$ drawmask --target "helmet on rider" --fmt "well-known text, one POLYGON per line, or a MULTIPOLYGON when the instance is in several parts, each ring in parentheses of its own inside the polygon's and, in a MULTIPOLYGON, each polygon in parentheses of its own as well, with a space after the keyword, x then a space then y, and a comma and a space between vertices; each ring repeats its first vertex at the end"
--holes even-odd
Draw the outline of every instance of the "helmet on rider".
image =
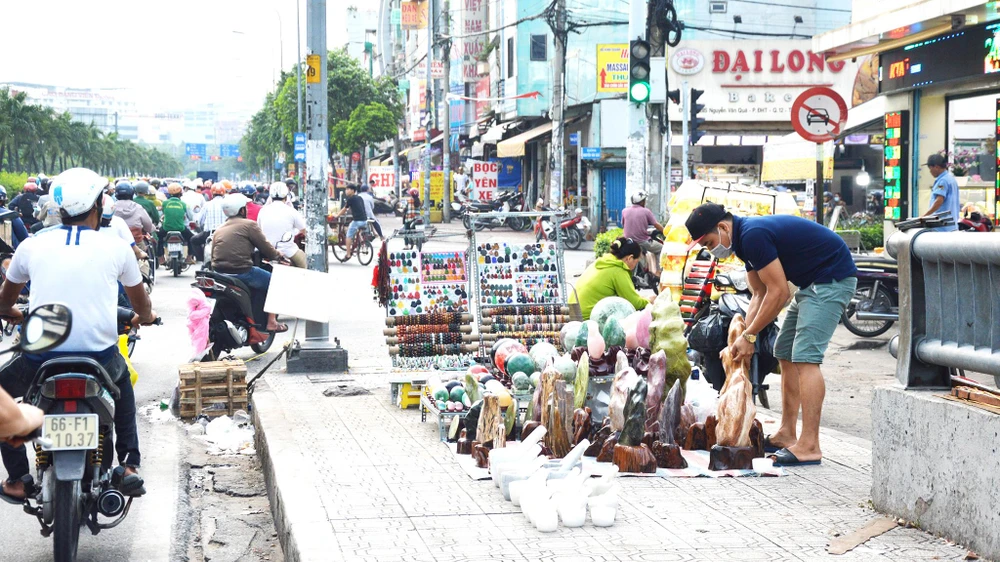
POLYGON ((37 185, 34 181, 29 181, 23 185, 23 191, 31 193, 33 193, 37 191, 37 185))
POLYGON ((161 180, 157 178, 154 178, 149 181, 149 184, 152 188, 157 189, 161 186, 161 180))
POLYGON ((414 188, 413 188, 409 190, 408 195, 412 197, 419 197, 419 193, 418 189, 414 188))
POLYGON ((115 198, 119 200, 132 200, 135 194, 135 189, 131 183, 124 181, 117 183, 115 190, 115 198))
POLYGON ((643 191, 639 191, 632 195, 631 200, 632 204, 637 205, 643 204, 647 200, 647 193, 643 191))
POLYGON ((102 222, 102 226, 107 226, 114 214, 115 204, 115 199, 106 194, 103 197, 102 222))
POLYGON ((240 193, 232 193, 225 196, 222 201, 222 210, 226 217, 230 218, 238 216, 241 209, 245 209, 249 201, 245 196, 240 193))
POLYGON ((134 183, 134 189, 135 193, 141 196, 149 194, 150 190, 150 186, 148 182, 141 180, 134 183))
POLYGON ((281 182, 273 182, 270 187, 270 195, 272 199, 283 200, 287 198, 289 194, 289 188, 285 183, 281 182))
POLYGON ((213 185, 219 185, 223 186, 227 193, 233 193, 238 192, 238 188, 229 180, 222 180, 213 185))
POLYGON ((245 196, 252 199, 256 196, 257 190, 251 182, 244 182, 240 188, 240 192, 245 196))
POLYGON ((31 183, 35 183, 37 186, 38 180, 39 179, 35 176, 29 176, 26 181, 31 183))
POLYGON ((284 180, 284 182, 290 189, 294 189, 297 188, 297 182, 293 177, 289 177, 284 180))
POLYGON ((43 193, 47 193, 52 180, 43 173, 40 173, 38 177, 38 187, 43 193))
POLYGON ((71 218, 86 214, 94 207, 97 201, 102 195, 109 180, 86 168, 73 168, 63 172, 52 179, 51 184, 53 198, 60 207, 63 218, 71 218))
POLYGON ((192 190, 196 189, 196 187, 195 183, 189 180, 186 181, 182 183, 182 190, 192 190))
POLYGON ((226 195, 227 192, 222 184, 216 184, 211 187, 210 190, 211 195, 213 198, 226 195))
POLYGON ((181 185, 177 183, 172 183, 167 186, 167 193, 171 196, 181 196, 183 189, 181 185))
POLYGON ((7 202, 8 197, 6 188, 4 186, 0 185, 0 206, 5 206, 7 202))

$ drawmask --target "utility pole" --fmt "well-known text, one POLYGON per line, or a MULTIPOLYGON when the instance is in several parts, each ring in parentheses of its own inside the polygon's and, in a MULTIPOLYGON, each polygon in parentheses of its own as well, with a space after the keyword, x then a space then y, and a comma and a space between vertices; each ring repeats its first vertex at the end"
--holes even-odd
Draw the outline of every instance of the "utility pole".
MULTIPOLYGON (((630 200, 631 195, 646 188, 646 159, 648 139, 648 133, 646 111, 646 104, 630 100, 628 116, 628 135, 626 143, 626 202, 630 200)), ((645 40, 646 34, 648 9, 647 0, 630 0, 629 33, 629 41, 645 40)), ((630 58, 635 55, 630 52, 630 58)))
MULTIPOLYGON (((319 80, 310 80, 307 86, 307 96, 309 125, 307 140, 306 239, 306 248, 308 267, 311 271, 327 272, 327 228, 326 223, 328 192, 327 167, 329 158, 328 145, 328 94, 327 89, 328 75, 327 26, 327 0, 307 0, 307 32, 308 54, 321 57, 319 80)), ((347 351, 330 343, 329 325, 325 322, 306 321, 305 340, 286 363, 288 373, 345 371, 347 367, 347 351)))
POLYGON ((553 123, 552 138, 553 164, 551 168, 550 188, 548 198, 549 205, 553 208, 561 207, 565 183, 564 169, 565 161, 565 120, 564 116, 565 98, 564 91, 567 35, 566 30, 566 0, 557 0, 555 7, 555 25, 554 34, 555 56, 555 66, 553 74, 551 113, 553 123))
MULTIPOLYGON (((396 133, 393 138, 392 151, 391 155, 393 164, 394 176, 394 190, 397 198, 402 197, 401 188, 401 173, 399 157, 399 152, 401 145, 399 135, 399 127, 397 122, 396 133)), ((398 28, 394 26, 390 33, 390 50, 392 54, 389 66, 389 74, 394 76, 396 71, 398 57, 401 52, 400 43, 397 36, 398 32, 398 28)), ((395 1, 389 1, 389 13, 395 4, 395 1)), ((396 92, 397 99, 400 96, 398 89, 396 92)))
MULTIPOLYGON (((302 112, 303 102, 303 98, 301 68, 302 61, 301 50, 301 35, 300 0, 296 0, 296 25, 297 55, 296 71, 297 83, 297 98, 296 102, 297 114, 297 131, 303 132, 303 116, 302 112)), ((304 172, 303 168, 300 164, 297 168, 297 183, 299 192, 297 196, 302 197, 305 189, 304 172)))
MULTIPOLYGON (((443 219, 446 223, 450 222, 452 193, 451 185, 450 154, 451 126, 451 102, 447 99, 450 92, 450 82, 451 64, 450 59, 451 43, 449 39, 442 47, 444 71, 444 77, 442 81, 442 91, 443 107, 446 111, 443 123, 443 145, 442 149, 444 194, 443 219)), ((448 36, 450 32, 450 0, 444 0, 441 12, 442 22, 442 32, 444 36, 448 36)))
MULTIPOLYGON (((662 131, 666 124, 666 97, 662 102, 658 101, 654 104, 648 104, 649 115, 660 117, 656 119, 648 119, 646 160, 645 165, 645 185, 644 189, 648 196, 648 204, 656 215, 662 219, 665 215, 665 205, 660 205, 661 195, 665 190, 662 180, 663 176, 663 136, 662 131)), ((651 53, 651 59, 650 72, 661 75, 663 79, 664 90, 668 89, 666 73, 666 66, 665 35, 659 27, 647 24, 647 39, 650 45, 651 53)), ((647 9, 647 22, 648 12, 653 6, 652 2, 647 9)))
POLYGON ((433 85, 432 72, 434 35, 433 0, 427 0, 428 15, 427 20, 427 42, 425 100, 425 134, 424 177, 422 214, 425 226, 430 224, 430 199, 432 138, 431 133, 433 122, 432 115, 433 85))

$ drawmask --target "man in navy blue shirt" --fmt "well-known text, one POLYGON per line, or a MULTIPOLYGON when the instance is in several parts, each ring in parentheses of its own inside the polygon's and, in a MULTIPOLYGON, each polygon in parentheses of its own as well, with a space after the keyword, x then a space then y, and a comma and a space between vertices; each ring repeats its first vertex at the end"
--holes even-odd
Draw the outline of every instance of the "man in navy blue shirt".
POLYGON ((779 430, 765 439, 767 447, 778 450, 773 456, 778 465, 820 464, 822 456, 819 441, 819 430, 825 386, 820 367, 830 340, 857 286, 857 271, 848 247, 840 237, 826 227, 798 217, 781 215, 749 218, 735 217, 719 204, 706 203, 693 210, 685 225, 693 239, 692 248, 699 243, 718 259, 724 259, 734 254, 745 263, 753 295, 747 313, 746 330, 730 350, 737 361, 752 355, 759 332, 776 319, 789 298, 788 280, 799 288, 788 310, 775 345, 775 356, 780 360, 782 375, 782 421, 779 430), (802 412, 803 429, 799 437, 795 430, 800 408, 802 412))

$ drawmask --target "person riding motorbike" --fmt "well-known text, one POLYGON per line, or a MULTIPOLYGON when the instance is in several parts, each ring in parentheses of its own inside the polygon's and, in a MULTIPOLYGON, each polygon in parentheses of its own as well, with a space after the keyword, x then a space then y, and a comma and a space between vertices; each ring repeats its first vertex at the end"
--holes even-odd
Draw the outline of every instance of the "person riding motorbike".
POLYGON ((121 218, 130 230, 136 245, 141 250, 145 251, 145 236, 154 233, 154 227, 151 218, 144 208, 134 200, 135 188, 128 182, 121 182, 116 186, 115 193, 116 204, 114 210, 114 215, 121 218))
MULTIPOLYGON (((158 252, 159 264, 164 266, 165 241, 167 233, 173 231, 180 232, 185 242, 189 244, 189 250, 192 250, 190 243, 193 236, 187 225, 194 219, 191 212, 181 198, 182 188, 180 184, 172 183, 167 187, 169 198, 162 205, 162 223, 158 233, 159 245, 158 252)), ((189 263, 193 263, 193 250, 188 257, 189 263)))
MULTIPOLYGON (((15 216, 11 219, 12 239, 12 247, 16 249, 18 245, 29 237, 29 233, 20 216, 15 216)), ((0 184, 0 207, 6 207, 8 197, 6 188, 0 184)))
MULTIPOLYGON (((239 279, 251 289, 251 297, 255 310, 262 310, 270 283, 271 273, 254 265, 253 252, 256 247, 264 260, 281 260, 282 256, 268 241, 260 227, 257 223, 246 218, 246 210, 247 198, 240 193, 226 195, 222 201, 222 209, 227 218, 226 222, 216 230, 213 240, 211 260, 216 272, 239 279)), ((267 325, 264 331, 278 333, 288 331, 288 325, 277 323, 275 314, 268 314, 267 325)))
MULTIPOLYGON (((118 350, 116 282, 121 282, 132 302, 138 323, 151 324, 157 319, 144 288, 137 264, 125 243, 99 233, 104 202, 102 191, 108 180, 90 170, 77 168, 65 171, 52 181, 54 195, 61 200, 63 227, 44 231, 22 243, 14 255, 0 290, 0 316, 18 325, 25 319, 15 303, 26 283, 31 282, 31 309, 51 303, 65 304, 73 313, 73 328, 65 342, 51 351, 39 355, 24 353, 18 354, 0 370, 0 385, 13 396, 23 396, 41 364, 50 359, 69 355, 90 357, 102 364, 119 388, 120 396, 115 401, 115 447, 119 462, 126 470, 118 488, 124 495, 139 496, 145 493, 144 482, 138 472, 140 457, 134 394, 124 360, 118 350), (67 272, 72 272, 72 279, 67 279, 67 272)), ((26 495, 35 493, 24 446, 15 448, 5 444, 0 449, 9 478, 2 485, 2 493, 8 501, 20 502, 26 495)))
POLYGON ((192 222, 199 223, 200 216, 206 203, 205 198, 197 191, 197 187, 195 183, 191 181, 186 181, 182 186, 183 192, 181 199, 186 205, 190 212, 192 222))
POLYGON ((300 212, 294 209, 287 201, 289 190, 286 184, 279 182, 274 182, 270 187, 271 201, 260 210, 257 221, 269 242, 296 267, 305 268, 307 263, 305 254, 294 241, 294 235, 290 241, 284 239, 286 234, 292 233, 296 235, 305 233, 306 224, 300 212))
POLYGON ((60 207, 49 191, 51 180, 42 174, 40 174, 37 207, 34 217, 42 223, 41 229, 62 224, 61 223, 60 207))
POLYGON ((201 232, 193 236, 191 240, 191 246, 196 260, 205 261, 204 250, 208 239, 226 220, 226 216, 222 209, 222 203, 226 193, 225 186, 220 183, 212 186, 210 192, 211 199, 204 207, 200 219, 201 232))
POLYGON ((651 211, 646 208, 647 195, 643 190, 632 195, 631 199, 632 205, 622 211, 623 229, 623 236, 637 241, 645 253, 646 268, 658 277, 660 272, 659 259, 663 244, 651 238, 647 232, 647 228, 651 225, 661 232, 665 229, 656 219, 651 211))
POLYGON ((641 258, 641 247, 633 238, 621 237, 612 242, 609 252, 599 258, 585 270, 576 283, 575 292, 571 293, 569 299, 570 304, 579 304, 583 320, 589 320, 592 309, 601 299, 611 296, 619 296, 631 303, 638 311, 654 301, 656 297, 643 298, 636 290, 632 281, 631 272, 636 266, 641 258))
POLYGON ((35 208, 38 201, 37 184, 32 181, 24 183, 22 192, 13 198, 10 202, 8 208, 18 212, 26 227, 31 231, 38 231, 32 227, 40 223, 35 217, 35 208))
POLYGON ((238 191, 248 198, 247 209, 247 218, 254 221, 258 220, 259 213, 263 206, 254 201, 256 194, 256 189, 251 182, 244 182, 238 191))
POLYGON ((154 228, 158 228, 160 223, 160 214, 155 196, 151 192, 151 188, 149 183, 145 181, 138 181, 133 186, 136 196, 133 200, 144 209, 152 222, 154 228))

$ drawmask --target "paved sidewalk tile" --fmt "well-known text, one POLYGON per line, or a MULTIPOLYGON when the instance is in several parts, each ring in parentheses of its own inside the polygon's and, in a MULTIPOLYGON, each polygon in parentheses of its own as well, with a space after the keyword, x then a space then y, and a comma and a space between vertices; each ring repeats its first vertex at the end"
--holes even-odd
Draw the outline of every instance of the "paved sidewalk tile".
MULTIPOLYGON (((267 374, 255 392, 256 416, 268 450, 262 455, 269 480, 283 488, 269 492, 282 521, 278 522, 287 560, 368 560, 440 562, 475 560, 632 561, 898 561, 963 560, 967 551, 916 529, 896 528, 839 557, 827 554, 826 546, 833 537, 855 531, 879 515, 869 508, 871 451, 868 442, 836 432, 823 430, 825 458, 822 466, 789 469, 785 478, 658 479, 619 478, 622 491, 616 524, 609 528, 562 528, 549 534, 537 532, 490 481, 471 481, 439 439, 433 418, 421 424, 418 410, 402 411, 389 403, 387 382, 392 372, 382 333, 384 315, 370 299, 370 268, 350 267, 344 270, 345 312, 331 323, 331 331, 350 352, 351 372, 345 375, 288 375, 279 371, 267 374), (353 397, 325 397, 323 391, 341 381, 367 388, 373 394, 353 397), (308 520, 299 521, 300 511, 308 514, 308 520)), ((777 428, 776 420, 762 416, 766 434, 777 428)))

